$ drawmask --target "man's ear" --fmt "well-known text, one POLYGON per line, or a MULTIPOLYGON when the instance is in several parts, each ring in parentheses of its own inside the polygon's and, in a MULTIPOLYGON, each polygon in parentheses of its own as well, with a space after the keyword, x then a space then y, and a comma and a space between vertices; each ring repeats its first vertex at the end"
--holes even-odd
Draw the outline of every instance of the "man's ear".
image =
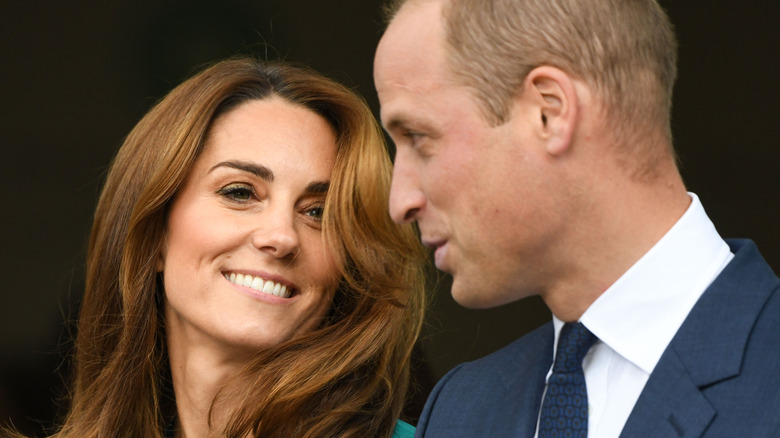
POLYGON ((524 83, 524 93, 533 105, 536 119, 534 123, 537 133, 545 143, 547 152, 555 156, 565 154, 570 146, 578 119, 578 98, 574 82, 570 76, 562 70, 549 66, 541 66, 533 69, 527 76, 524 83))

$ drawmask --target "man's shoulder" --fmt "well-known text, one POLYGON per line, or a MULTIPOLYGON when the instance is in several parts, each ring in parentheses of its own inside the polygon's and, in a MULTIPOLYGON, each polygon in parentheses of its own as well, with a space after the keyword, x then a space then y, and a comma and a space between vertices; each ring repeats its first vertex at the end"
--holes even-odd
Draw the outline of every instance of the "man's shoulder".
POLYGON ((780 339, 775 328, 780 324, 780 280, 760 254, 755 244, 748 240, 728 240, 728 244, 735 256, 704 292, 678 331, 670 346, 692 368, 699 368, 708 375, 714 373, 720 363, 729 373, 737 373, 745 366, 743 354, 757 354, 764 356, 770 353, 764 342, 777 344, 780 339))
POLYGON ((780 337, 776 328, 780 325, 780 280, 761 256, 755 244, 746 240, 727 240, 735 256, 707 289, 693 308, 653 372, 624 429, 629 434, 665 427, 678 430, 682 426, 689 434, 706 427, 707 432, 700 436, 776 436, 780 426, 780 417, 774 415, 780 407, 780 382, 777 378, 777 367, 780 362, 780 337), (675 424, 669 425, 666 419, 675 419, 675 424))
POLYGON ((458 365, 445 375, 436 386, 435 393, 439 404, 471 402, 486 405, 499 401, 504 392, 516 392, 512 388, 529 386, 540 370, 548 371, 552 358, 553 330, 552 323, 547 323, 498 350, 482 358, 458 365))
POLYGON ((552 358, 552 350, 554 331, 551 321, 537 328, 502 348, 490 354, 479 359, 461 364, 450 372, 450 380, 454 379, 458 381, 467 380, 471 377, 483 378, 485 375, 512 380, 517 376, 516 370, 544 362, 544 368, 549 368, 552 358))
POLYGON ((553 324, 548 323, 495 352, 477 360, 461 364, 454 368, 439 381, 429 397, 418 425, 418 436, 435 437, 506 436, 519 430, 531 432, 535 424, 535 416, 544 383, 544 378, 552 360, 553 324))

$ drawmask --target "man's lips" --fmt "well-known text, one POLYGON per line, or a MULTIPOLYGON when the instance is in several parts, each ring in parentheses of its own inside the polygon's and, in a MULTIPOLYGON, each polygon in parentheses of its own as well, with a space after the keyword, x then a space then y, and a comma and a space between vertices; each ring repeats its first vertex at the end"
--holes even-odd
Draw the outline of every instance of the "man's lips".
POLYGON ((424 246, 430 249, 434 250, 445 243, 447 241, 441 240, 434 240, 422 239, 422 242, 424 246))

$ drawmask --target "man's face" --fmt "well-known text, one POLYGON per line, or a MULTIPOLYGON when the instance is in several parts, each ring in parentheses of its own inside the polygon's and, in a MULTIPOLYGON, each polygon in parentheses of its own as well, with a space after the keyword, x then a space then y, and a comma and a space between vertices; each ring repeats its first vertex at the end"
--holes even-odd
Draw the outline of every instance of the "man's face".
POLYGON ((544 262, 565 216, 556 197, 556 175, 547 172, 548 157, 529 120, 538 115, 518 97, 512 107, 511 121, 499 126, 491 126, 468 89, 455 83, 449 73, 438 1, 410 2, 397 15, 380 42, 375 58, 375 82, 381 106, 381 120, 397 147, 390 198, 390 214, 396 222, 418 222, 424 244, 434 250, 436 267, 453 275, 452 295, 461 305, 477 308, 496 306, 541 292, 551 267, 544 262))

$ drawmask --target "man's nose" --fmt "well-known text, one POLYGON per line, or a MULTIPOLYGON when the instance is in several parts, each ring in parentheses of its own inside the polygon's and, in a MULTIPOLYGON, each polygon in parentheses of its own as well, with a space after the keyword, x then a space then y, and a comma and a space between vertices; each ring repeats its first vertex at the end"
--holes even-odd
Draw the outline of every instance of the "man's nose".
POLYGON ((419 170, 409 162, 404 152, 398 151, 395 158, 389 200, 389 209, 391 217, 396 223, 406 223, 418 220, 418 216, 425 205, 426 199, 420 185, 420 179, 419 170))

